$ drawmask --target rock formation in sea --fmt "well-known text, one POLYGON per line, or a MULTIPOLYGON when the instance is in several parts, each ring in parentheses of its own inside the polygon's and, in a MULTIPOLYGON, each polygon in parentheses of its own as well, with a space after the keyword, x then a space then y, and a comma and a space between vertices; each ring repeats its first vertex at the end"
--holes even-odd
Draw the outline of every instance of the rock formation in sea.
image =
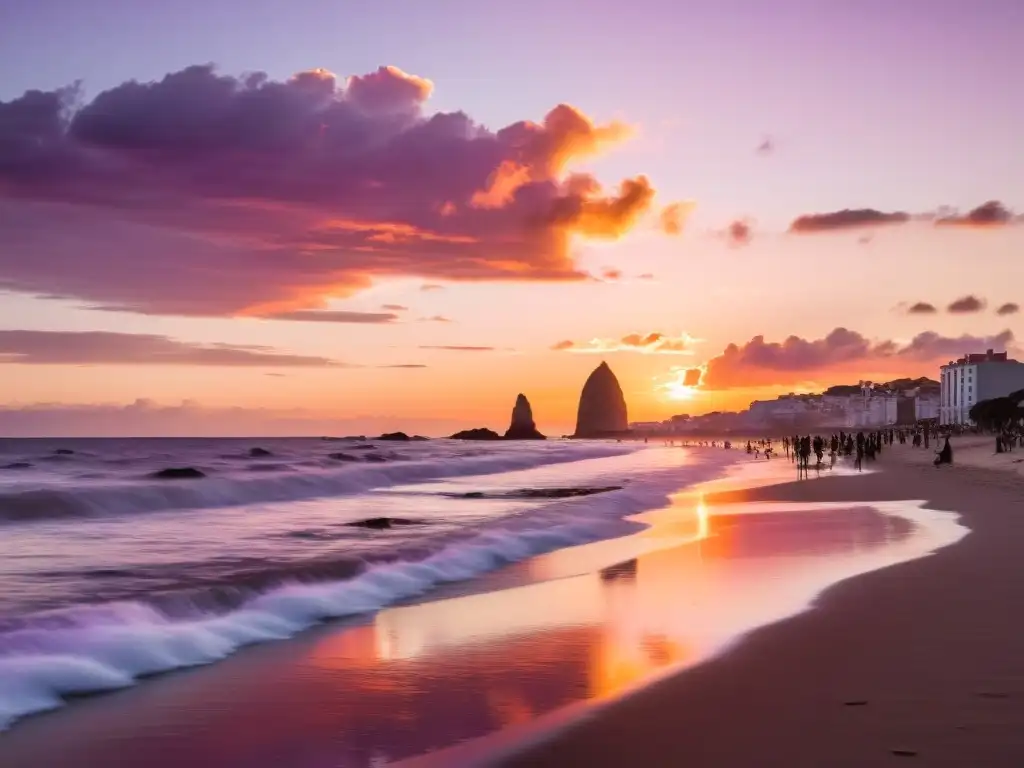
POLYGON ((451 435, 451 439, 464 440, 498 440, 502 439, 501 435, 487 428, 474 428, 476 429, 464 430, 451 435))
POLYGON ((579 403, 576 429, 573 436, 577 438, 594 438, 620 435, 628 431, 627 407, 619 382, 606 362, 602 362, 589 376, 582 390, 579 403))
POLYGON ((510 426, 504 435, 504 439, 523 440, 529 439, 540 440, 547 438, 537 430, 533 418, 532 409, 528 400, 523 394, 518 394, 512 413, 510 426))

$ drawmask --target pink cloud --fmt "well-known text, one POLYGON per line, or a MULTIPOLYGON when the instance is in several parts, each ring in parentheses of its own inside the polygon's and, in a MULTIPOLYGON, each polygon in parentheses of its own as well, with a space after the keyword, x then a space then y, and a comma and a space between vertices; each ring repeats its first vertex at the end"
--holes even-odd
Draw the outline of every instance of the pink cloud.
POLYGON ((899 373, 915 371, 928 366, 933 366, 971 350, 1004 349, 1013 343, 1014 335, 1008 330, 987 338, 965 335, 957 337, 945 337, 933 332, 922 332, 905 344, 889 340, 874 341, 846 328, 836 328, 823 338, 810 340, 793 335, 781 342, 766 342, 763 336, 756 336, 744 345, 731 344, 719 355, 710 359, 704 366, 701 384, 704 388, 715 390, 745 387, 792 385, 841 372, 854 375, 889 370, 899 373))
POLYGON ((428 114, 425 107, 434 85, 391 66, 341 82, 328 70, 310 70, 279 83, 260 73, 237 77, 218 74, 211 66, 192 66, 153 82, 128 81, 84 102, 74 90, 32 92, 0 105, 0 289, 76 300, 93 307, 159 314, 204 315, 270 315, 321 308, 328 298, 349 296, 387 277, 417 277, 429 281, 518 280, 582 280, 586 277, 570 256, 573 237, 619 238, 650 211, 655 189, 639 174, 606 193, 592 176, 569 172, 572 165, 627 138, 630 129, 620 123, 596 124, 573 106, 557 105, 539 122, 519 121, 492 132, 460 112, 428 114))

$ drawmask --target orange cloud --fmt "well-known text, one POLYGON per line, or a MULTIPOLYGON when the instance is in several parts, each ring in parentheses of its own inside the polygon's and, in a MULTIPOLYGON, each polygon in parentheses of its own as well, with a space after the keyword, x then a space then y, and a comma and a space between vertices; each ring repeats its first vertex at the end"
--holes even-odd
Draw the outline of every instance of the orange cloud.
POLYGON ((678 235, 682 233, 685 221, 694 208, 693 203, 688 203, 676 202, 669 205, 662 209, 659 219, 660 228, 665 233, 671 235, 678 235))
POLYGON ((684 333, 677 336, 670 336, 657 332, 644 334, 636 333, 629 334, 619 339, 603 339, 597 338, 579 343, 568 340, 561 341, 552 346, 552 350, 585 353, 605 354, 616 352, 634 352, 648 354, 660 354, 687 355, 692 354, 692 347, 698 340, 684 333))

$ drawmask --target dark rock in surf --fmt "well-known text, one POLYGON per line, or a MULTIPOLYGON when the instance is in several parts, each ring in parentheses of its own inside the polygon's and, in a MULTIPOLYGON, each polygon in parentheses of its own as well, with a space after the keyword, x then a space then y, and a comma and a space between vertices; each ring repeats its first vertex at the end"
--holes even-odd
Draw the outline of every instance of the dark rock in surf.
POLYGON ((399 431, 400 432, 385 433, 376 438, 377 440, 386 441, 393 441, 406 442, 411 440, 411 437, 406 433, 399 431))
POLYGON ((487 498, 496 498, 507 499, 511 498, 526 499, 562 499, 586 496, 621 490, 623 486, 608 486, 604 487, 552 488, 521 489, 489 494, 481 491, 474 491, 451 495, 455 498, 470 499, 487 498))
POLYGON ((505 439, 520 440, 542 440, 547 438, 537 430, 533 417, 532 409, 528 400, 521 392, 517 397, 512 413, 510 425, 504 436, 505 439))
POLYGON ((335 452, 328 455, 329 458, 336 461, 355 462, 361 461, 359 457, 353 455, 340 452, 335 452))
POLYGON ((589 376, 582 390, 579 403, 576 429, 573 436, 577 438, 596 438, 621 436, 628 432, 627 408, 621 388, 617 379, 606 362, 602 362, 589 376))
POLYGON ((369 453, 364 455, 364 461, 374 463, 381 463, 385 462, 389 460, 387 456, 377 453, 369 453))
POLYGON ((487 428, 474 428, 476 429, 464 430, 453 434, 450 439, 461 440, 502 440, 501 435, 487 428))
POLYGON ((361 444, 359 445, 353 446, 353 450, 376 450, 376 446, 369 444, 361 444))
POLYGON ((154 472, 150 476, 156 479, 198 479, 205 478, 206 474, 197 468, 191 467, 174 467, 167 468, 154 472))
POLYGON ((261 447, 255 447, 250 449, 248 453, 249 457, 254 458, 261 458, 270 457, 274 454, 270 451, 261 447))
POLYGON ((430 438, 423 436, 419 435, 415 435, 411 437, 412 442, 413 441, 429 441, 430 438))
POLYGON ((59 456, 67 456, 74 455, 76 452, 70 449, 65 449, 57 449, 52 453, 59 456))
POLYGON ((386 530, 398 526, 421 525, 421 521, 403 518, 383 517, 377 517, 347 523, 343 524, 348 527, 358 527, 376 530, 386 530))

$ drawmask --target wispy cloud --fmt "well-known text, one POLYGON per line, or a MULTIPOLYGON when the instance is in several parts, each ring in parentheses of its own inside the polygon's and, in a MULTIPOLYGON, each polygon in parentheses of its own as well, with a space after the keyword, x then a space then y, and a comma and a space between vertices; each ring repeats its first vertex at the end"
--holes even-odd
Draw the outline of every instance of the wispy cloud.
POLYGON ((638 333, 628 334, 618 339, 608 339, 596 338, 583 342, 564 340, 553 345, 551 350, 583 353, 604 354, 618 352, 629 352, 649 354, 692 354, 692 347, 698 341, 687 334, 671 336, 656 332, 643 334, 638 333))
POLYGON ((386 324, 391 323, 398 319, 398 315, 390 312, 384 313, 325 310, 298 310, 268 315, 263 315, 262 319, 287 321, 356 324, 386 324))
POLYGON ((0 364, 59 365, 156 365, 280 367, 344 367, 343 363, 323 357, 288 354, 263 346, 216 344, 202 344, 180 341, 164 336, 92 331, 60 331, 0 330, 0 364))
POLYGON ((490 346, 451 345, 421 345, 419 349, 432 350, 461 351, 462 352, 484 352, 495 351, 496 347, 490 346))

